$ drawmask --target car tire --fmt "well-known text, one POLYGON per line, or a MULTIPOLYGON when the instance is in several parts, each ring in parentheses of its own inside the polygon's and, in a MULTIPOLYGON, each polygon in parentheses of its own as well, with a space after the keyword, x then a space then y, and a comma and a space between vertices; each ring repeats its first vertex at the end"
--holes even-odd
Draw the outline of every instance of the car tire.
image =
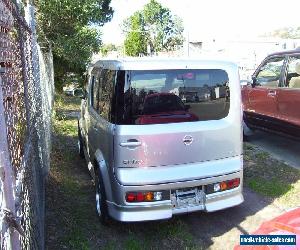
POLYGON ((247 142, 248 141, 249 141, 251 137, 254 133, 254 130, 249 127, 248 126, 243 120, 243 141, 247 142))
POLYGON ((110 217, 108 213, 108 210, 106 200, 106 196, 103 181, 100 173, 99 172, 98 168, 96 166, 95 173, 95 198, 96 212, 101 224, 106 225, 110 222, 110 217))
POLYGON ((78 120, 78 150, 80 157, 84 159, 85 158, 84 151, 83 146, 84 148, 82 136, 80 131, 79 122, 78 120))
POLYGON ((247 136, 244 132, 243 130, 243 142, 248 142, 249 140, 249 136, 247 136))

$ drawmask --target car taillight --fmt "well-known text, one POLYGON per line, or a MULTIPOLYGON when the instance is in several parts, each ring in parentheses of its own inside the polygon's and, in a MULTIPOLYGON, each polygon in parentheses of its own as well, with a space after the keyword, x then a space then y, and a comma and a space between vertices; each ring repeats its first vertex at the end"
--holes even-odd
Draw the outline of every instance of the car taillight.
POLYGON ((240 180, 241 179, 238 178, 234 179, 227 181, 228 188, 226 189, 231 189, 239 186, 240 184, 240 180))
POLYGON ((140 202, 144 201, 144 194, 142 193, 137 193, 136 196, 136 201, 140 202))
POLYGON ((129 202, 134 202, 136 199, 136 195, 133 193, 127 193, 126 197, 126 201, 129 202))
POLYGON ((238 187, 240 184, 240 178, 236 178, 234 179, 228 180, 221 182, 207 185, 206 188, 206 193, 208 194, 223 191, 229 190, 238 187))
POLYGON ((221 181, 220 186, 221 191, 223 191, 227 189, 227 182, 222 182, 221 181))
POLYGON ((147 202, 158 201, 162 200, 162 192, 128 192, 125 197, 127 202, 147 202))
POLYGON ((237 178, 233 180, 233 188, 238 187, 240 184, 240 178, 237 178))

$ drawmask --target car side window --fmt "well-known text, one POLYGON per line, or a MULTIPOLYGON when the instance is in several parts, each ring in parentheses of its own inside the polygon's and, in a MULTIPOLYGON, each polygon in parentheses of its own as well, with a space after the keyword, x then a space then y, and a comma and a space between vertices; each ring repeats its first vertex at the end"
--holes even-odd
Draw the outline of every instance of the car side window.
POLYGON ((267 61, 260 69, 259 72, 256 77, 256 84, 257 86, 270 87, 278 87, 282 69, 284 61, 284 57, 275 57, 277 58, 272 58, 267 61))
POLYGON ((300 55, 298 56, 294 56, 289 58, 289 62, 287 68, 286 83, 286 87, 300 89, 300 55))
POLYGON ((90 98, 90 102, 89 102, 91 106, 93 106, 94 100, 94 91, 95 77, 96 76, 92 75, 90 81, 91 81, 90 83, 90 87, 89 91, 90 95, 89 93, 90 97, 88 98, 90 98))
POLYGON ((115 79, 115 71, 111 70, 108 70, 104 69, 101 74, 100 79, 99 97, 99 101, 98 103, 99 107, 98 111, 101 116, 105 119, 109 121, 110 121, 111 115, 111 102, 113 94, 115 79))
POLYGON ((100 109, 99 108, 98 104, 99 96, 99 79, 100 78, 96 77, 94 79, 94 84, 91 86, 93 86, 92 99, 92 103, 91 101, 92 107, 96 110, 100 109))

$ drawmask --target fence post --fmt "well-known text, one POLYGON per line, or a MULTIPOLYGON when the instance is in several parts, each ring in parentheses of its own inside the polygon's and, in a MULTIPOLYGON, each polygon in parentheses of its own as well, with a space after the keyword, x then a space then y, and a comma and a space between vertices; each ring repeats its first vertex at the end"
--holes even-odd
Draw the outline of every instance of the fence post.
POLYGON ((36 83, 36 84, 40 85, 40 73, 39 60, 38 47, 36 29, 36 24, 34 14, 35 16, 35 7, 29 3, 26 5, 25 18, 30 29, 32 33, 32 41, 31 45, 32 53, 32 61, 33 73, 34 79, 33 79, 36 83))
MULTIPOLYGON (((9 213, 11 217, 10 219, 16 219, 15 206, 14 192, 13 181, 13 172, 11 163, 9 155, 10 155, 8 146, 6 125, 4 108, 3 104, 2 83, 1 74, 0 76, 0 166, 1 178, 3 185, 3 191, 2 189, 4 200, 4 204, 2 204, 2 213, 9 213)), ((9 235, 10 245, 11 249, 16 250, 20 250, 20 245, 19 234, 15 229, 8 221, 8 217, 2 217, 7 219, 5 222, 3 221, 9 229, 9 235)))

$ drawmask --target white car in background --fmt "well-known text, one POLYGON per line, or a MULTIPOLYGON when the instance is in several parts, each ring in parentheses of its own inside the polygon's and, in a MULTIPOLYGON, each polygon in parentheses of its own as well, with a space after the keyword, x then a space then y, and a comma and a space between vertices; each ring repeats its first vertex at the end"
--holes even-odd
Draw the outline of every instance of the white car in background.
POLYGON ((83 89, 79 87, 69 86, 65 87, 63 87, 63 92, 66 94, 64 95, 71 96, 83 96, 83 89))

